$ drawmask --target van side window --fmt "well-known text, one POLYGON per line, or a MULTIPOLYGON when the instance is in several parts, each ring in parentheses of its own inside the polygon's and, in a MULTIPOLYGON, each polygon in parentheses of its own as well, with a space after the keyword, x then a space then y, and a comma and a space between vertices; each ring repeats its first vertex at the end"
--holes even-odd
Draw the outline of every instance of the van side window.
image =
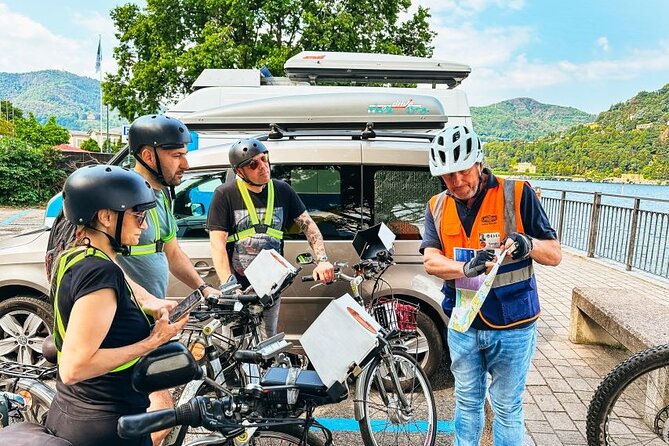
POLYGON ((173 211, 176 218, 178 227, 177 236, 182 239, 187 239, 202 238, 207 239, 209 236, 205 228, 211 200, 215 189, 225 181, 226 171, 223 172, 200 174, 185 177, 184 181, 176 188, 176 196, 173 201, 173 211))
POLYGON ((425 206, 430 197, 442 191, 440 180, 431 176, 428 168, 394 168, 383 166, 365 166, 365 185, 366 199, 373 203, 371 225, 383 222, 394 232, 398 240, 422 240, 424 226, 425 206), (368 178, 373 178, 373 185, 368 182, 368 178))
MULTIPOLYGON (((360 172, 358 166, 307 166, 273 165, 272 170, 273 178, 281 179, 289 183, 301 198, 311 216, 318 226, 325 240, 351 240, 361 226, 360 207, 360 172)), ((304 235, 294 223, 284 235, 287 240, 304 239, 304 235)))

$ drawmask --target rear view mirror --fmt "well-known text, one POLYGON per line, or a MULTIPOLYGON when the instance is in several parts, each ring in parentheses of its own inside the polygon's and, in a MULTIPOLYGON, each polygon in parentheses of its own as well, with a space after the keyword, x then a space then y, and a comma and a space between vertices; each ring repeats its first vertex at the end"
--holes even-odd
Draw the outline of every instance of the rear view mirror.
POLYGON ((191 215, 196 216, 200 216, 205 215, 205 208, 203 204, 201 203, 191 203, 190 206, 191 211, 191 215))
POLYGON ((134 366, 132 381, 133 388, 138 392, 147 393, 179 386, 200 378, 202 374, 201 370, 191 354, 184 345, 175 340, 161 346, 140 359, 134 366))
POLYGON ((305 265, 314 263, 314 261, 313 257, 311 253, 300 253, 296 258, 296 262, 301 265, 305 265))

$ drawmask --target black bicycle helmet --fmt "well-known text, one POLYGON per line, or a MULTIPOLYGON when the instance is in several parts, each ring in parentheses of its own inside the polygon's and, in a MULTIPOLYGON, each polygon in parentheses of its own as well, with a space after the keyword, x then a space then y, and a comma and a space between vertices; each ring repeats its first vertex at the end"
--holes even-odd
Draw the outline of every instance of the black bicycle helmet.
POLYGON ((130 151, 135 157, 137 161, 153 174, 157 181, 166 186, 171 186, 165 181, 160 163, 160 159, 156 153, 156 170, 149 166, 141 157, 137 156, 142 147, 148 146, 153 147, 154 151, 160 148, 166 150, 181 148, 192 141, 190 133, 186 125, 178 119, 163 115, 153 114, 155 115, 144 115, 134 120, 129 129, 128 136, 128 142, 130 151))
POLYGON ((235 169, 242 167, 253 159, 257 155, 269 152, 265 145, 261 142, 255 139, 244 139, 236 142, 232 145, 228 153, 230 165, 235 169))
POLYGON ((102 165, 95 165, 79 168, 66 179, 63 190, 63 209, 66 219, 76 225, 90 226, 98 211, 105 209, 110 209, 119 212, 117 223, 115 238, 109 237, 115 251, 124 253, 128 248, 121 245, 121 227, 124 214, 126 210, 142 211, 156 207, 155 197, 152 187, 142 176, 135 172, 118 166, 102 165))
POLYGON ((191 136, 187 127, 180 120, 163 115, 154 114, 141 116, 133 121, 128 132, 128 142, 130 150, 132 154, 137 154, 142 147, 149 146, 156 148, 168 149, 173 149, 180 148, 191 142, 191 136))

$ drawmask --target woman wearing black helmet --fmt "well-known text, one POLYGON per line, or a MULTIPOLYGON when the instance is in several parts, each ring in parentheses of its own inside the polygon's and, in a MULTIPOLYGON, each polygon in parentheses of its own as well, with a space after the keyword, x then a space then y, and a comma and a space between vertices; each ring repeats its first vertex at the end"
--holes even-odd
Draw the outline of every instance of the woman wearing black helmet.
POLYGON ((152 315, 156 320, 154 329, 134 297, 121 269, 113 262, 117 253, 125 252, 128 245, 136 244, 145 225, 146 211, 155 207, 155 197, 149 184, 137 173, 115 166, 98 165, 78 169, 66 180, 63 192, 63 207, 66 218, 77 226, 77 241, 74 247, 63 252, 56 263, 52 281, 55 326, 54 337, 59 353, 56 395, 50 409, 46 425, 55 435, 68 440, 75 445, 151 445, 150 436, 130 441, 119 438, 116 431, 117 420, 122 415, 144 412, 149 404, 148 396, 133 390, 130 381, 133 366, 139 357, 155 349, 176 335, 188 318, 183 318, 175 324, 169 324, 166 308, 152 315))

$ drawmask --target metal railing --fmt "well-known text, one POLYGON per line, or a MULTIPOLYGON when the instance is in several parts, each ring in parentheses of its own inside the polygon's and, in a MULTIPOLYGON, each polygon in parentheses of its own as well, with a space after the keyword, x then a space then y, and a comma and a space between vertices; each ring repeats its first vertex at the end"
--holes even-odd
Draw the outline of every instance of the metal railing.
POLYGON ((555 225, 561 244, 586 252, 589 257, 601 257, 625 264, 628 271, 634 268, 669 279, 669 212, 657 209, 669 205, 669 200, 636 197, 595 192, 579 192, 542 188, 542 193, 546 190, 550 194, 542 194, 541 202, 551 222, 555 225), (620 203, 628 201, 629 205, 620 203))

